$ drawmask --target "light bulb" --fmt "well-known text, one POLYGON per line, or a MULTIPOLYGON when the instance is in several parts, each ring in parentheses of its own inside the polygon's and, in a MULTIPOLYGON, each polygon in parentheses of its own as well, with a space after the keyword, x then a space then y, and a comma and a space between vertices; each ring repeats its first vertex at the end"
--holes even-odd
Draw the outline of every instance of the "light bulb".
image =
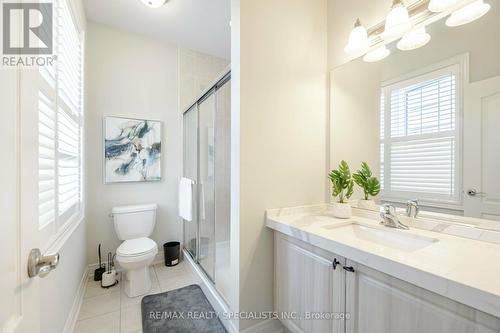
POLYGON ((168 0, 141 0, 142 3, 149 7, 154 8, 159 8, 163 6, 168 0))
POLYGON ((404 51, 412 50, 416 49, 425 45, 430 41, 431 37, 426 31, 425 27, 420 27, 422 28, 415 29, 405 34, 402 38, 397 44, 397 48, 404 51))
POLYGON ((398 37, 411 30, 412 26, 406 6, 402 2, 401 0, 394 0, 393 5, 391 10, 387 16, 385 23, 385 27, 383 35, 384 40, 390 39, 398 37))
POLYGON ((384 45, 374 50, 367 53, 362 59, 366 62, 376 62, 382 60, 388 56, 390 55, 390 50, 384 45))
POLYGON ((367 31, 365 27, 361 23, 359 19, 356 20, 354 27, 349 36, 348 43, 344 49, 345 52, 351 56, 360 55, 366 52, 369 47, 369 43, 367 31))
POLYGON ((482 0, 477 0, 462 8, 454 11, 446 21, 446 26, 454 27, 466 24, 471 22, 483 16, 490 10, 491 6, 487 4, 482 0))
POLYGON ((448 10, 452 8, 459 3, 463 1, 461 0, 431 0, 429 4, 428 9, 432 12, 442 12, 448 10))

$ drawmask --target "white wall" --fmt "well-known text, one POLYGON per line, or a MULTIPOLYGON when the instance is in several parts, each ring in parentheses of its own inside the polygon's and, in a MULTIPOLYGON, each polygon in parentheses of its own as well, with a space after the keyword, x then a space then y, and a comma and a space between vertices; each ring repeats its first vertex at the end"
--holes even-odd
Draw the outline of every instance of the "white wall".
POLYGON ((87 61, 87 135, 88 203, 87 207, 88 235, 87 261, 94 264, 97 260, 97 245, 102 242, 104 252, 115 251, 120 242, 116 236, 111 218, 109 214, 113 206, 146 203, 157 203, 159 207, 155 229, 152 236, 160 248, 164 242, 178 239, 179 225, 177 211, 177 195, 180 151, 179 134, 180 114, 178 110, 178 72, 177 47, 152 40, 142 36, 90 22, 88 26, 87 61), (102 122, 105 115, 127 116, 161 121, 163 126, 162 157, 162 180, 158 182, 103 185, 103 147, 102 122))
MULTIPOLYGON (((264 226, 264 209, 325 202, 326 197, 327 113, 327 43, 326 0, 256 0, 240 2, 240 44, 240 122, 240 181, 239 186, 240 232, 239 311, 269 311, 273 309, 273 233, 264 226)), ((240 321, 240 330, 254 325, 257 321, 240 321)), ((232 63, 236 61, 233 54, 232 63)))

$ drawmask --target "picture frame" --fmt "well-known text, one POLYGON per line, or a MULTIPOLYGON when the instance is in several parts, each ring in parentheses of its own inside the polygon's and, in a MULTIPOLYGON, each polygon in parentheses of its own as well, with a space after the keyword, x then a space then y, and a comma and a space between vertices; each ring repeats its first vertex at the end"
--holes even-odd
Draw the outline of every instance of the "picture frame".
POLYGON ((161 152, 163 136, 161 121, 120 116, 103 116, 103 176, 105 184, 140 182, 156 182, 161 181, 162 151, 161 152))

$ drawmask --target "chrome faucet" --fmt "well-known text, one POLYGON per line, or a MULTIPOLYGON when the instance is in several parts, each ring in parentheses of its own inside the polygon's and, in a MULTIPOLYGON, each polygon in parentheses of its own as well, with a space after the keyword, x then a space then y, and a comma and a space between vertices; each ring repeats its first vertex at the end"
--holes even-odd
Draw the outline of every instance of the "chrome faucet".
POLYGON ((399 220, 396 213, 395 207, 391 205, 386 204, 380 214, 383 220, 379 223, 387 227, 409 230, 409 227, 401 222, 399 220))
POLYGON ((419 211, 420 208, 419 207, 418 200, 408 200, 406 204, 406 215, 409 217, 413 218, 417 218, 419 211))

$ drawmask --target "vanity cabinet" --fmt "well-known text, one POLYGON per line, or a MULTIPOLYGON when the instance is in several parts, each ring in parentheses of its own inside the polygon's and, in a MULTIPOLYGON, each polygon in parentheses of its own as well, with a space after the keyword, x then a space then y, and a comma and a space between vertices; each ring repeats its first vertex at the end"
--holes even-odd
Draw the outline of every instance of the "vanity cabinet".
POLYGON ((275 286, 274 291, 275 309, 280 313, 282 322, 293 332, 299 332, 330 333, 343 331, 343 322, 332 317, 344 313, 345 283, 345 275, 342 268, 345 263, 344 259, 279 233, 275 233, 275 286))
POLYGON ((346 259, 346 265, 353 268, 354 272, 346 272, 346 304, 345 308, 350 317, 346 322, 346 333, 433 333, 487 333, 500 332, 500 319, 491 316, 454 301, 355 262, 346 259))
POLYGON ((386 274, 323 250, 275 231, 275 310, 286 315, 296 313, 298 318, 282 318, 283 324, 292 332, 310 333, 323 332, 347 333, 500 333, 500 319, 489 315, 386 274), (321 320, 304 318, 306 313, 333 315, 321 320), (334 318, 335 313, 345 313, 348 319, 334 318), (334 269, 333 261, 339 262, 334 269))

